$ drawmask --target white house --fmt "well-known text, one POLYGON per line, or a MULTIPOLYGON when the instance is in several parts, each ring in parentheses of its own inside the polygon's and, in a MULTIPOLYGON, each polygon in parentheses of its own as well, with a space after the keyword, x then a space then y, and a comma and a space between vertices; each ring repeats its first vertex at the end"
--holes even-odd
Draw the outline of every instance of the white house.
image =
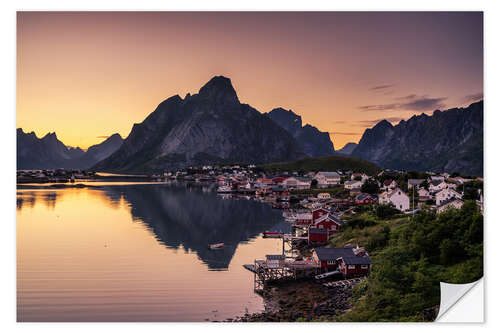
POLYGON ((460 199, 456 198, 452 198, 442 202, 437 208, 437 212, 438 214, 443 212, 451 208, 459 209, 462 207, 463 203, 464 202, 460 199))
POLYGON ((456 198, 461 199, 462 195, 452 189, 446 188, 435 194, 436 204, 436 206, 440 206, 443 202, 448 200, 452 198, 456 198))
POLYGON ((428 192, 425 188, 421 188, 418 190, 418 194, 419 200, 421 200, 423 201, 431 199, 431 194, 430 196, 429 190, 428 192))
POLYGON ((318 181, 317 187, 320 188, 325 188, 339 184, 341 179, 340 175, 336 172, 329 172, 319 171, 314 177, 314 179, 318 181))
POLYGON ((364 183, 364 182, 370 177, 363 173, 353 173, 351 176, 351 180, 355 180, 356 178, 360 177, 362 182, 364 183))
POLYGON ((289 177, 282 182, 283 186, 284 186, 291 189, 309 189, 311 185, 311 180, 307 178, 301 177, 289 177))
POLYGON ((394 180, 388 179, 384 181, 381 187, 384 191, 388 191, 396 188, 397 187, 398 187, 397 183, 394 180))
POLYGON ((394 190, 384 192, 379 195, 379 204, 394 204, 395 208, 401 211, 407 211, 410 207, 410 198, 399 188, 392 189, 394 190))
POLYGON ((347 189, 351 190, 356 189, 360 189, 362 187, 363 183, 362 181, 352 180, 350 181, 346 181, 344 184, 344 188, 347 189))
POLYGON ((435 193, 447 188, 448 186, 448 184, 442 180, 433 180, 429 185, 429 190, 431 193, 435 193))

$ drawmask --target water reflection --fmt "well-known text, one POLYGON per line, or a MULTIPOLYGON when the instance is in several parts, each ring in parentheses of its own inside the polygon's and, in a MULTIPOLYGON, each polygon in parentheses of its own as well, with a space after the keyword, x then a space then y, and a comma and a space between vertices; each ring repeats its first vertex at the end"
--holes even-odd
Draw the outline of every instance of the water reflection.
POLYGON ((106 187, 102 190, 113 201, 117 202, 122 198, 130 206, 132 217, 145 223, 154 234, 158 241, 170 248, 178 249, 181 245, 186 250, 195 251, 200 259, 211 269, 227 269, 237 247, 239 243, 254 238, 267 229, 279 228, 283 230, 287 227, 283 222, 280 212, 273 209, 267 205, 251 200, 221 199, 214 192, 200 189, 187 188, 182 186, 156 185, 158 186, 138 185, 136 186, 117 186, 106 187), (221 242, 225 244, 224 249, 210 250, 207 245, 221 242))

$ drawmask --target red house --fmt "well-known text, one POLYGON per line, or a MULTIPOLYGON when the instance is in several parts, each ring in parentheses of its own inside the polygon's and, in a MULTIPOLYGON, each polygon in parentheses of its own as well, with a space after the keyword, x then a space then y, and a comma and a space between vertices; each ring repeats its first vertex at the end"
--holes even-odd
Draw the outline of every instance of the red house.
POLYGON ((341 220, 332 214, 330 213, 325 218, 325 216, 321 219, 315 222, 314 225, 315 228, 326 229, 330 233, 335 233, 339 231, 340 229, 341 224, 341 220))
POLYGON ((319 228, 310 227, 308 231, 308 242, 311 243, 327 243, 328 241, 328 230, 319 228))
POLYGON ((378 200, 377 201, 377 197, 370 194, 364 193, 360 193, 362 194, 357 195, 355 200, 356 204, 367 205, 372 204, 376 204, 378 200))
POLYGON ((346 277, 361 276, 365 276, 369 274, 371 266, 371 259, 366 256, 356 255, 353 248, 314 248, 313 257, 320 264, 322 271, 329 271, 338 270, 346 277))
POLYGON ((320 208, 316 208, 312 210, 312 223, 314 223, 325 216, 329 214, 329 210, 325 208, 321 207, 320 208))

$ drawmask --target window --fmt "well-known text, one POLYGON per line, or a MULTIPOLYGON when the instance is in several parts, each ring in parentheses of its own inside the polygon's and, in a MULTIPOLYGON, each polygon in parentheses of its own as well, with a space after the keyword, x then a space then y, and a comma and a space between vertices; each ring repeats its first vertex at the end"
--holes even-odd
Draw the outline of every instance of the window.
POLYGON ((329 265, 335 265, 336 264, 335 260, 328 260, 327 263, 329 265))
POLYGON ((361 265, 361 269, 368 269, 368 265, 361 265))
POLYGON ((355 265, 348 265, 348 269, 355 269, 355 265))

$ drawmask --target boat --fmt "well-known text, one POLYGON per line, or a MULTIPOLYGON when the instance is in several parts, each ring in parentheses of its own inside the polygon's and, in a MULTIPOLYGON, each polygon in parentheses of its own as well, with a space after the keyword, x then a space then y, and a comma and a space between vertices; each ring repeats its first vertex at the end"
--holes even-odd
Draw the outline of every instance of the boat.
POLYGON ((224 243, 217 243, 215 244, 209 244, 209 248, 213 250, 213 249, 217 249, 222 248, 224 247, 224 243))
POLYGON ((265 231, 263 234, 264 237, 267 238, 279 238, 281 237, 281 233, 276 231, 265 231))

